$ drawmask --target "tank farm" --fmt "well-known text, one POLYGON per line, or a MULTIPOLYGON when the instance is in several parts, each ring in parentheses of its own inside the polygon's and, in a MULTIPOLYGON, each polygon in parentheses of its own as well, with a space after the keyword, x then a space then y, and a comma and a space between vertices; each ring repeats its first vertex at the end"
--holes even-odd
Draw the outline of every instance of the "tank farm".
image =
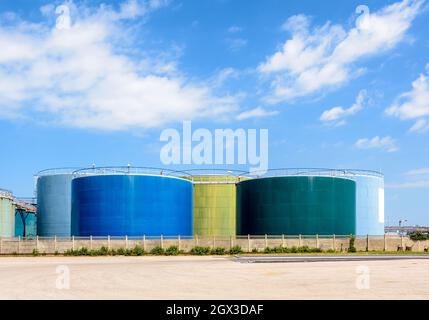
POLYGON ((274 169, 263 172, 252 172, 218 169, 180 171, 152 168, 124 166, 119 167, 64 168, 43 170, 36 174, 36 197, 32 199, 18 199, 9 191, 0 189, 0 237, 76 237, 135 236, 139 237, 180 236, 189 238, 204 237, 220 237, 277 235, 384 235, 384 175, 375 171, 344 169, 274 169))

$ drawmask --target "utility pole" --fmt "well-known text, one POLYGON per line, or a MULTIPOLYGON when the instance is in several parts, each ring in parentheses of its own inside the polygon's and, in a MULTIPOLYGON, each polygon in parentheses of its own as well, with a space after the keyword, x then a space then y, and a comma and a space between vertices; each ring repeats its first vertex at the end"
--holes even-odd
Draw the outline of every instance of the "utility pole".
POLYGON ((400 230, 399 231, 401 235, 405 232, 402 232, 401 228, 403 223, 407 222, 407 219, 400 219, 399 222, 399 226, 400 230))

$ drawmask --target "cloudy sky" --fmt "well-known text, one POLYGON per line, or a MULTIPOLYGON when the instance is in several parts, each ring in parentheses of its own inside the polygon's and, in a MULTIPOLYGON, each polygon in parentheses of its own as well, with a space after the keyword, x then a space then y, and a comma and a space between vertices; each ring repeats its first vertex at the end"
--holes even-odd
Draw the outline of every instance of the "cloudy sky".
POLYGON ((33 174, 42 169, 54 167, 109 165, 161 166, 159 134, 166 128, 180 129, 184 120, 191 120, 193 128, 269 129, 269 164, 271 168, 294 167, 325 167, 381 170, 386 175, 386 223, 394 224, 403 217, 411 224, 429 224, 426 200, 429 193, 429 8, 426 1, 324 1, 322 5, 315 1, 177 0, 78 1, 0 0, 0 187, 10 189, 18 196, 31 196, 33 192, 33 174))

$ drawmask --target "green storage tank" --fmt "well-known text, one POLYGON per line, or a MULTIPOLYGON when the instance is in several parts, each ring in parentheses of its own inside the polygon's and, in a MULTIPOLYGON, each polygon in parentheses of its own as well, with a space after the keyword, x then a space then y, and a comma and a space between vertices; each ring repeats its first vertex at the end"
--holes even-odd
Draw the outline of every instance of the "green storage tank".
POLYGON ((230 175, 208 175, 196 175, 192 177, 194 185, 194 234, 202 237, 209 236, 232 236, 236 234, 236 184, 241 177, 230 175))
POLYGON ((14 198, 11 192, 0 188, 0 237, 14 237, 15 233, 15 211, 14 198))
POLYGON ((343 178, 315 176, 284 176, 280 177, 273 177, 253 179, 240 182, 237 186, 237 235, 262 235, 266 234, 271 235, 316 235, 329 235, 334 234, 341 235, 356 234, 356 183, 352 180, 343 178))

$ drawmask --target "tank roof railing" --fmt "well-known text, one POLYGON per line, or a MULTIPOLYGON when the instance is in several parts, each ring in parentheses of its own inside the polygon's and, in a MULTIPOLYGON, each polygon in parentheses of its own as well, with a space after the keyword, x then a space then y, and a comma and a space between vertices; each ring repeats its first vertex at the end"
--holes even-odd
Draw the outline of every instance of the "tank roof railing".
POLYGON ((175 170, 153 167, 136 167, 128 166, 85 167, 70 167, 46 169, 38 172, 35 176, 39 177, 41 176, 65 174, 82 175, 96 175, 119 174, 154 175, 162 175, 182 178, 198 182, 198 179, 192 178, 195 176, 211 175, 212 176, 230 176, 252 178, 276 177, 287 176, 303 176, 307 175, 314 176, 320 176, 343 177, 350 178, 356 176, 366 176, 383 178, 385 176, 380 172, 371 170, 353 169, 312 168, 282 168, 254 171, 232 170, 217 168, 179 170, 175 170))
POLYGON ((15 199, 15 204, 17 209, 22 210, 27 212, 36 213, 37 209, 36 205, 28 202, 17 199, 15 199))
POLYGON ((318 168, 281 168, 279 169, 270 169, 263 171, 262 170, 258 171, 248 172, 247 176, 254 178, 270 177, 293 176, 320 176, 339 177, 343 177, 350 178, 354 176, 367 176, 383 178, 385 176, 380 172, 371 170, 351 169, 340 169, 318 168))
POLYGON ((73 175, 111 175, 118 174, 145 175, 149 175, 164 176, 180 178, 189 179, 189 175, 185 172, 173 170, 165 169, 166 168, 146 167, 120 166, 110 166, 108 167, 97 167, 81 168, 73 172, 73 175))
POLYGON ((35 197, 16 197, 16 201, 20 202, 24 202, 29 204, 36 205, 37 203, 37 198, 35 197))
POLYGON ((47 169, 42 170, 35 174, 36 177, 45 176, 55 175, 66 174, 73 174, 73 172, 77 170, 83 168, 81 167, 61 167, 57 168, 53 168, 47 169))
POLYGON ((180 171, 188 175, 185 179, 189 179, 195 184, 235 184, 240 181, 240 178, 245 177, 247 178, 246 173, 248 172, 241 170, 232 170, 217 168, 212 168, 210 169, 192 169, 180 171), (211 179, 204 180, 204 177, 210 177, 211 179))
POLYGON ((0 197, 4 198, 8 198, 13 199, 13 195, 12 191, 5 189, 0 188, 0 197))
POLYGON ((211 175, 215 176, 215 175, 236 176, 242 176, 248 173, 247 171, 231 169, 212 168, 209 168, 205 169, 194 169, 182 170, 179 172, 183 172, 188 173, 192 176, 211 175))

